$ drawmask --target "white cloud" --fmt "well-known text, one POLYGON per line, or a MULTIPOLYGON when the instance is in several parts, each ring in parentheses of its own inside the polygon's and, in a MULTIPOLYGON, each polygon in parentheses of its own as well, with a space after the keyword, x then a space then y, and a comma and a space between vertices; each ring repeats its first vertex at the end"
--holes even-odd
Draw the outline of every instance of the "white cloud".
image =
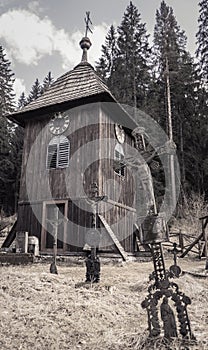
MULTIPOLYGON (((61 56, 63 64, 63 68, 70 68, 79 62, 81 58, 81 51, 79 47, 79 42, 83 35, 78 31, 70 35, 63 29, 57 29, 48 17, 40 18, 38 15, 27 10, 10 10, 0 16, 0 36, 6 43, 9 52, 14 62, 16 61, 28 65, 37 65, 41 58, 47 55, 52 55, 54 52, 58 52, 61 56)), ((90 52, 91 62, 94 63, 100 57, 100 48, 105 39, 107 24, 103 24, 94 27, 93 44, 90 52)), ((36 7, 37 0, 30 3, 31 4, 36 7)))
POLYGON ((90 50, 89 55, 93 62, 93 63, 99 59, 101 54, 101 47, 104 43, 107 32, 109 30, 109 26, 105 23, 102 23, 102 24, 95 26, 94 26, 92 38, 92 46, 90 50))
POLYGON ((25 84, 23 79, 19 78, 15 78, 15 81, 13 87, 14 87, 14 91, 16 95, 16 100, 17 102, 19 98, 23 91, 24 93, 26 90, 25 84))
POLYGON ((27 6, 29 10, 30 11, 36 14, 39 14, 43 12, 43 8, 40 5, 39 1, 35 0, 36 1, 30 1, 27 5, 27 6))

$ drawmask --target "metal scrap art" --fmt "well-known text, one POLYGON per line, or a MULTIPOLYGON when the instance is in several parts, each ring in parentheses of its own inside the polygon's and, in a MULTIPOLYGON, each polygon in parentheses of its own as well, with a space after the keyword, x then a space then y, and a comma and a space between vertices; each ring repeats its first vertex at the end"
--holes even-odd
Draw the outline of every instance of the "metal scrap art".
MULTIPOLYGON (((157 214, 156 209, 152 184, 152 180, 150 171, 147 171, 147 162, 146 164, 146 175, 145 182, 149 186, 143 186, 145 190, 149 192, 146 196, 148 201, 146 209, 148 209, 147 214, 142 217, 139 217, 140 210, 136 205, 137 213, 137 219, 140 229, 140 240, 142 244, 149 244, 151 249, 152 256, 154 267, 154 271, 150 276, 151 285, 148 288, 148 294, 141 304, 142 308, 147 309, 148 323, 148 328, 150 337, 154 337, 162 335, 167 339, 176 338, 180 332, 182 337, 193 339, 195 338, 192 332, 187 310, 187 306, 191 304, 190 298, 180 291, 178 286, 172 279, 175 277, 179 277, 181 270, 177 263, 177 254, 179 251, 175 243, 172 252, 174 256, 174 263, 169 270, 166 270, 163 253, 162 242, 169 241, 167 225, 163 216, 157 214)), ((134 130, 132 134, 135 139, 135 145, 138 150, 141 151, 141 147, 137 147, 138 142, 141 138, 139 130, 134 130)), ((140 157, 140 164, 141 162, 142 157, 140 157)), ((141 163, 140 168, 144 165, 141 163)), ((127 165, 130 161, 126 161, 127 165)), ((136 204, 138 201, 136 198, 136 204)))
MULTIPOLYGON (((142 303, 141 307, 147 310, 149 335, 152 337, 159 336, 163 328, 163 334, 165 338, 179 337, 177 329, 179 326, 179 333, 184 337, 195 339, 191 330, 187 309, 187 306, 191 304, 190 298, 183 293, 175 282, 171 281, 172 278, 179 277, 181 270, 176 264, 166 271, 161 241, 167 241, 166 236, 163 235, 164 231, 161 231, 160 226, 162 219, 156 215, 145 218, 145 222, 141 226, 144 234, 143 243, 150 243, 154 267, 154 271, 150 276, 150 281, 154 281, 148 288, 148 295, 142 303), (158 228, 158 236, 150 241, 149 238, 151 226, 154 232, 152 236, 156 236, 156 231, 158 228), (150 222, 148 236, 146 240, 145 232, 148 222, 150 222), (173 309, 174 307, 176 309, 177 321, 173 309), (155 221, 154 225, 152 226, 153 221, 155 221), (159 218, 159 226, 157 223, 159 218), (160 311, 160 317, 159 314, 159 309, 160 311)), ((174 246, 174 259, 176 263, 176 246, 174 246)))

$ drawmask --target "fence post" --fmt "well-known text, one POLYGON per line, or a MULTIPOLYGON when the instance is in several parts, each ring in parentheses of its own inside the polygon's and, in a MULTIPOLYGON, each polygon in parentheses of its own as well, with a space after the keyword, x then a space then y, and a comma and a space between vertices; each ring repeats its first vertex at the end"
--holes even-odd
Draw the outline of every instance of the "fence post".
POLYGON ((183 234, 180 229, 179 232, 179 244, 182 254, 184 250, 184 245, 183 234))

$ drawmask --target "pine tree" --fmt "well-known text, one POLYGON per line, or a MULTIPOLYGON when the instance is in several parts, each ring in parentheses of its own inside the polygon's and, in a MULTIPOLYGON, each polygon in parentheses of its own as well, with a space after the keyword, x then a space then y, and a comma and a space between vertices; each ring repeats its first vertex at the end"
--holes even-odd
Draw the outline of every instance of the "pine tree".
POLYGON ((144 107, 146 103, 146 95, 148 90, 148 86, 150 78, 149 67, 150 50, 148 40, 145 24, 141 22, 141 16, 136 8, 131 1, 125 12, 121 24, 116 31, 113 25, 111 26, 109 31, 106 36, 105 45, 102 46, 102 55, 96 66, 98 73, 107 84, 111 91, 119 102, 134 106, 144 107))
POLYGON ((174 15, 172 8, 166 5, 165 1, 162 1, 161 4, 160 9, 156 11, 156 23, 154 31, 154 43, 153 47, 155 66, 156 75, 158 76, 157 83, 160 87, 162 95, 166 97, 165 103, 163 103, 163 110, 160 110, 160 123, 167 132, 167 133, 171 133, 168 129, 167 107, 167 76, 170 81, 172 103, 171 107, 173 108, 174 102, 173 94, 177 93, 178 81, 181 61, 183 56, 185 52, 186 42, 186 38, 184 32, 180 30, 174 15))
POLYGON ((31 90, 30 91, 28 99, 28 103, 33 102, 31 101, 35 100, 42 95, 43 91, 43 89, 38 79, 39 78, 37 78, 32 86, 31 90))
POLYGON ((44 77, 42 88, 42 93, 43 93, 50 87, 54 80, 50 71, 45 78, 44 77))
POLYGON ((4 115, 11 113, 14 109, 14 94, 13 90, 14 76, 10 68, 11 64, 7 58, 3 48, 0 45, 0 207, 7 213, 13 210, 12 205, 13 205, 12 200, 13 191, 12 186, 14 165, 10 158, 12 151, 11 144, 13 125, 4 115))
POLYGON ((24 130, 21 126, 17 125, 14 130, 12 134, 11 141, 11 145, 10 160, 13 165, 13 171, 11 175, 13 179, 12 184, 12 207, 15 212, 17 211, 17 205, 19 194, 20 181, 21 175, 22 156, 24 137, 24 130))
POLYGON ((198 31, 196 35, 198 48, 197 47, 196 55, 199 60, 199 69, 201 78, 207 83, 208 81, 208 34, 207 36, 208 30, 208 4, 207 0, 201 0, 199 3, 199 13, 200 13, 198 21, 199 27, 198 31))
POLYGON ((116 69, 120 77, 118 87, 119 91, 118 96, 119 101, 134 106, 145 107, 146 95, 150 78, 149 69, 149 64, 150 50, 148 41, 148 37, 145 24, 141 22, 141 16, 134 4, 130 1, 124 14, 121 24, 118 28, 118 41, 117 39, 118 51, 117 65, 116 69))
POLYGON ((113 87, 112 81, 113 79, 113 75, 115 72, 115 63, 117 56, 118 52, 117 47, 117 35, 115 27, 112 24, 106 36, 105 43, 105 45, 102 45, 102 50, 101 48, 102 53, 101 57, 97 63, 96 64, 96 69, 99 76, 108 84, 109 88, 113 87))
POLYGON ((24 92, 23 91, 19 98, 18 103, 18 108, 20 108, 20 109, 27 105, 28 103, 28 101, 26 97, 24 92))
POLYGON ((14 84, 14 73, 12 73, 11 68, 10 69, 11 64, 7 58, 6 60, 6 55, 2 46, 0 46, 0 117, 4 116, 4 115, 13 111, 15 106, 14 101, 13 82, 14 84))
POLYGON ((159 114, 156 118, 169 136, 173 133, 173 139, 177 146, 179 162, 180 163, 182 186, 185 191, 191 186, 189 175, 192 171, 189 167, 188 161, 194 152, 190 150, 189 143, 192 135, 194 131, 193 127, 198 117, 196 110, 197 96, 196 92, 198 87, 197 82, 196 69, 193 60, 190 55, 186 50, 186 38, 185 34, 178 25, 172 8, 166 5, 165 1, 162 1, 160 8, 156 13, 156 23, 154 33, 154 46, 156 81, 155 86, 159 87, 157 90, 158 95, 156 100, 163 101, 159 109, 154 111, 159 114), (171 104, 168 110, 168 97, 171 104))

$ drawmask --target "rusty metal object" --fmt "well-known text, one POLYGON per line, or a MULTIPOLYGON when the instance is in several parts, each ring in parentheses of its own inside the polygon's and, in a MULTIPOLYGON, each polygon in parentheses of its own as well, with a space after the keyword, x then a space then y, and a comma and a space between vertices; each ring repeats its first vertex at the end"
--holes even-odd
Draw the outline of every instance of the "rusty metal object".
MULTIPOLYGON (((144 301, 141 304, 142 308, 147 309, 149 335, 152 337, 158 336, 162 334, 165 338, 174 338, 178 336, 176 317, 178 318, 179 332, 182 337, 186 337, 191 339, 195 339, 191 329, 190 323, 187 310, 187 306, 191 304, 190 298, 180 291, 178 285, 169 279, 172 278, 176 275, 180 268, 176 263, 176 259, 178 251, 175 245, 173 251, 174 257, 174 268, 176 273, 170 270, 166 270, 161 242, 152 243, 151 244, 151 249, 154 267, 154 271, 150 276, 150 281, 154 280, 148 288, 148 294, 144 301), (159 307, 160 309, 160 316, 159 313, 159 307)), ((161 237, 161 241, 164 235, 160 232, 155 232, 156 238, 161 237)), ((150 224, 149 225, 149 229, 155 225, 151 225, 153 219, 149 217, 150 224)), ((152 232, 149 230, 148 242, 152 232)), ((158 225, 158 231, 164 226, 158 225)), ((147 241, 143 240, 145 244, 147 241)), ((148 222, 148 217, 146 219, 148 222)))
POLYGON ((173 249, 171 250, 167 250, 170 252, 174 255, 174 265, 170 266, 169 271, 174 275, 172 276, 179 277, 181 273, 181 269, 177 264, 177 254, 181 252, 181 251, 182 250, 177 248, 177 243, 173 243, 173 249))
POLYGON ((91 248, 91 253, 88 257, 86 261, 86 282, 94 283, 98 283, 100 280, 100 262, 99 258, 96 253, 96 248, 91 248))

